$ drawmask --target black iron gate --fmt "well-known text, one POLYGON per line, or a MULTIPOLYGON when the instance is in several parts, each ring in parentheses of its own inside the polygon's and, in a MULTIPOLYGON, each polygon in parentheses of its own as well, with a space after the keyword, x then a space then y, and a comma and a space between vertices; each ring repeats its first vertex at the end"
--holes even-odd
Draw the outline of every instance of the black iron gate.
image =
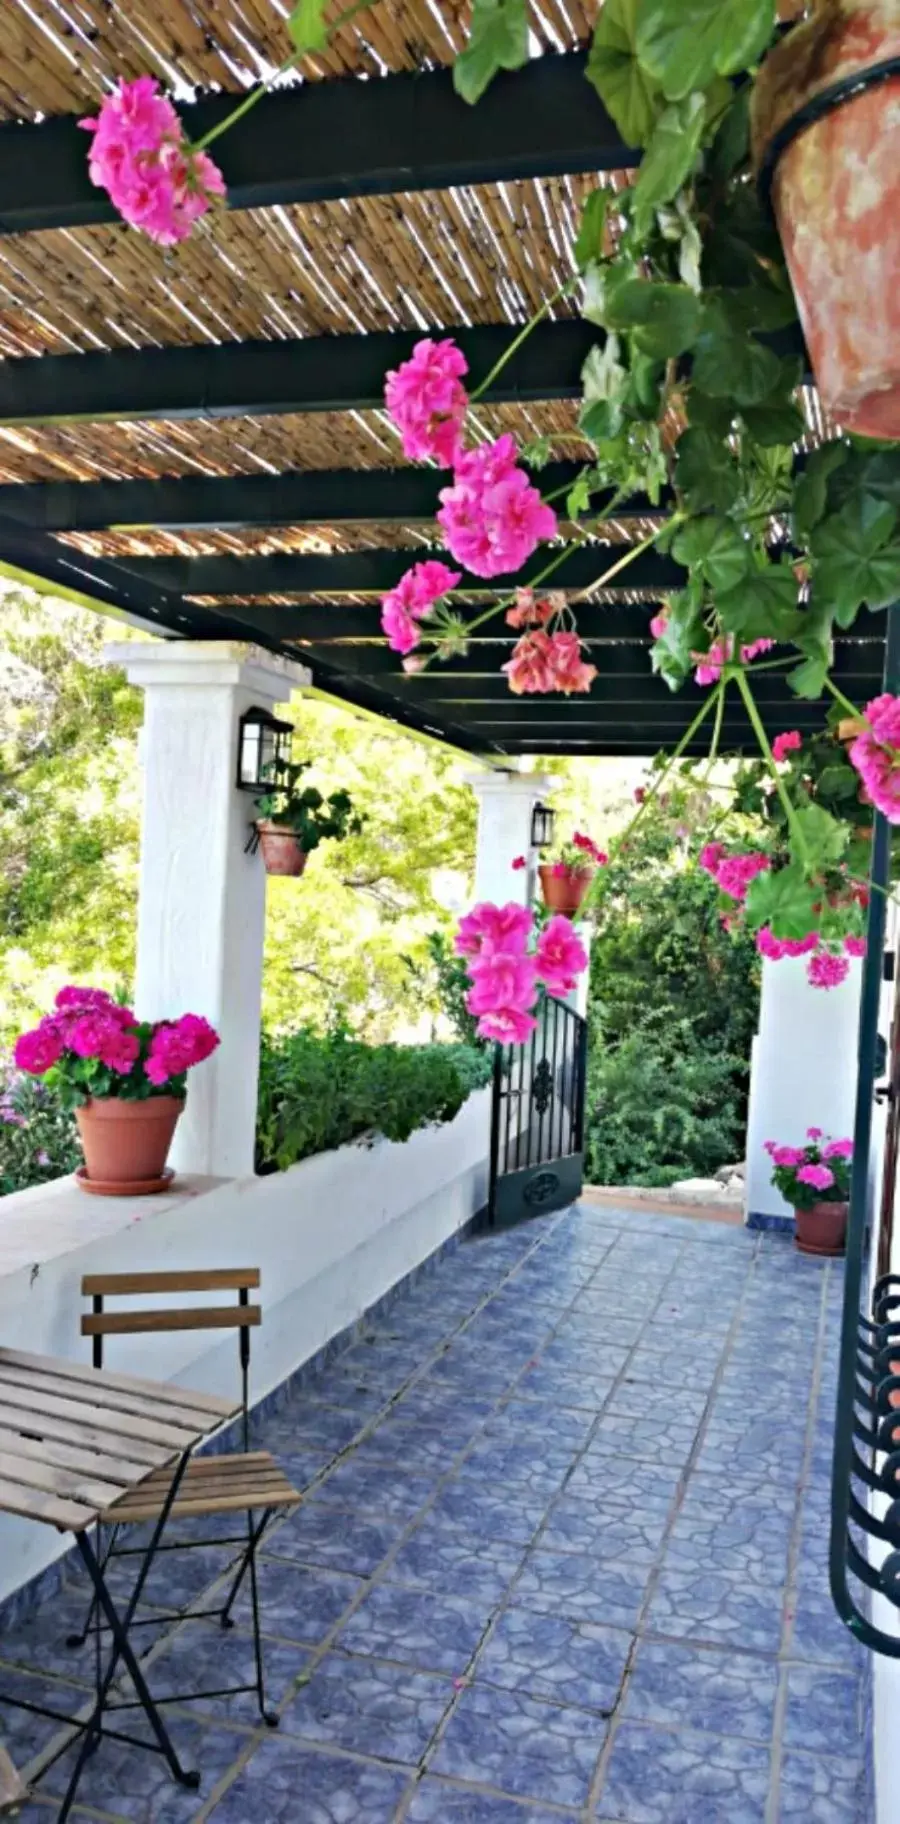
POLYGON ((496 1045, 494 1058, 490 1186, 488 1219, 491 1226, 502 1226, 536 1214, 561 1208, 579 1196, 583 1180, 583 1145, 587 1024, 573 1009, 549 997, 539 1006, 537 1029, 524 1045, 496 1045))

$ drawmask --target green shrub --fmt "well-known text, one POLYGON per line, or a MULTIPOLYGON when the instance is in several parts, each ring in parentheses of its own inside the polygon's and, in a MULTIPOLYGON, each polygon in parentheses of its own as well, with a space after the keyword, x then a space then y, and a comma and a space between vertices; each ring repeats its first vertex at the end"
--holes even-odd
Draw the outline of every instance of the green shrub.
POLYGON ((468 1012, 465 1002, 472 985, 465 959, 456 954, 451 940, 445 932, 435 931, 429 934, 427 941, 434 973, 434 990, 441 1010, 456 1038, 465 1045, 482 1050, 487 1042, 477 1037, 477 1018, 468 1012))
POLYGON ((367 1045, 355 1040, 342 1028, 323 1036, 305 1028, 276 1039, 263 1036, 257 1135, 257 1169, 263 1173, 285 1169, 308 1156, 337 1147, 361 1135, 381 1135, 401 1142, 422 1125, 452 1120, 472 1091, 489 1080, 492 1065, 489 1053, 463 1045, 367 1045))
POLYGON ((82 1160, 73 1115, 62 1108, 58 1096, 40 1081, 0 1067, 0 1197, 71 1173, 82 1160))
POLYGON ((590 1182, 608 1184, 665 1185, 686 1177, 712 1175, 721 1165, 740 1156, 743 1143, 743 1106, 738 1084, 740 1059, 710 1047, 689 1020, 674 1021, 658 1014, 647 1017, 639 1028, 611 1048, 596 1044, 589 1056, 586 1120, 586 1176, 590 1182))

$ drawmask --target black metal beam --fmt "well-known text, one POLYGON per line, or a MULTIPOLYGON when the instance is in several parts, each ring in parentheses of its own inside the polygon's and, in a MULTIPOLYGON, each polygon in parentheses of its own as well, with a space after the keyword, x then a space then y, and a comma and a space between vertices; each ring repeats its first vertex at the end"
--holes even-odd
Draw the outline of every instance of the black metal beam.
MULTIPOLYGON (((421 331, 388 332, 147 348, 8 359, 0 363, 0 424, 116 419, 178 420, 377 408, 383 404, 385 372, 408 358, 421 331)), ((602 339, 602 332, 577 318, 539 323, 483 396, 492 402, 528 402, 580 396, 580 370, 591 347, 602 339)), ((497 324, 435 329, 434 336, 452 336, 467 355, 472 385, 476 387, 510 345, 515 325, 497 324)))
MULTIPOLYGON (((451 483, 451 472, 409 467, 399 469, 291 471, 277 475, 193 476, 143 480, 73 483, 0 484, 0 512, 48 532, 104 530, 115 526, 179 530, 373 521, 385 524, 430 524, 439 506, 438 491, 451 483)), ((535 478, 545 496, 571 485, 584 464, 572 461, 548 464, 535 478)), ((627 520, 669 510, 673 498, 666 489, 657 506, 641 495, 615 509, 617 519, 627 520)), ((613 496, 611 490, 594 494, 591 511, 595 516, 613 496)))
MULTIPOLYGON (((140 579, 186 595, 273 595, 287 593, 366 593, 378 595, 394 587, 417 559, 434 556, 452 565, 449 552, 421 548, 388 550, 375 548, 345 553, 322 554, 226 555, 183 559, 166 557, 116 559, 117 564, 140 579)), ((585 588, 596 582, 622 555, 621 546, 572 546, 546 586, 585 588)), ((616 584, 662 591, 682 586, 687 573, 671 559, 650 551, 637 556, 616 584)), ((542 547, 513 577, 484 579, 462 573, 461 590, 503 592, 537 578, 555 555, 553 547, 542 547)), ((335 608, 333 636, 341 635, 340 608, 335 608)), ((379 631, 376 617, 370 624, 372 634, 379 631)))
MULTIPOLYGON (((455 95, 450 70, 304 83, 268 94, 214 148, 228 186, 228 206, 233 209, 312 202, 360 195, 418 191, 464 184, 632 167, 640 155, 627 147, 583 74, 585 55, 570 53, 536 58, 519 71, 498 76, 475 110, 455 95)), ((32 124, 13 122, 0 126, 0 234, 97 224, 119 219, 104 193, 91 186, 87 170, 87 138, 72 115, 32 124)), ((179 108, 189 137, 200 138, 235 107, 235 95, 215 95, 179 108)))
MULTIPOLYGON (((241 612, 255 617, 262 609, 269 626, 279 629, 281 639, 299 645, 310 662, 318 656, 344 670, 380 681, 392 676, 402 691, 459 694, 470 684, 487 684, 496 679, 517 635, 498 621, 472 637, 467 654, 443 662, 432 657, 426 672, 408 676, 402 672, 400 659, 383 640, 332 641, 327 640, 327 622, 336 612, 347 613, 329 605, 322 608, 252 604, 241 612), (310 637, 306 620, 308 613, 319 618, 316 624, 326 626, 326 636, 310 637)), ((578 610, 578 624, 590 658, 604 675, 632 679, 637 676, 651 677, 647 620, 653 608, 649 605, 598 607, 583 604, 578 610), (597 627, 613 627, 613 637, 596 635, 597 627)), ((834 680, 859 697, 879 678, 883 645, 878 639, 864 642, 837 641, 834 680)), ((778 679, 771 674, 759 674, 756 682, 767 690, 778 679)))

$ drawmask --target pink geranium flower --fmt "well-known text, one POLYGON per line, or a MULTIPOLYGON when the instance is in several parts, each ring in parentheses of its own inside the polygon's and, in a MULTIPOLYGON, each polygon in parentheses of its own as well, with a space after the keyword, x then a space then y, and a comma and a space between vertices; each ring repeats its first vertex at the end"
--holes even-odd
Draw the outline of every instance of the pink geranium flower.
POLYGON ((158 1086, 174 1077, 178 1077, 210 1056, 220 1042, 217 1033, 203 1017, 188 1013, 173 1022, 162 1022, 156 1028, 152 1037, 145 1069, 149 1080, 158 1086))
POLYGON ((824 1159, 834 1158, 849 1159, 853 1157, 854 1145, 853 1140, 848 1138, 829 1142, 822 1150, 824 1159))
POLYGON ((539 629, 523 636, 514 646, 512 656, 501 668, 507 677, 510 689, 515 695, 548 693, 553 687, 550 635, 539 629))
POLYGON ((833 1172, 825 1165, 809 1163, 799 1166, 796 1174, 798 1182, 809 1185, 817 1189, 823 1190, 831 1187, 835 1181, 833 1172))
POLYGON ((461 575, 438 560, 427 560, 416 564, 404 574, 399 584, 383 598, 381 624, 392 649, 406 655, 417 646, 421 637, 419 623, 432 609, 436 601, 460 583, 461 575))
MULTIPOLYGON (((718 683, 725 665, 731 661, 734 651, 734 639, 731 634, 715 640, 706 654, 695 653, 691 655, 697 663, 694 680, 698 685, 706 686, 718 683)), ((745 663, 749 663, 763 652, 770 650, 775 642, 770 639, 760 639, 740 647, 740 656, 745 663)))
POLYGON ((558 913, 548 921, 539 935, 536 952, 537 972, 551 997, 559 998, 569 994, 575 986, 578 977, 588 965, 588 954, 569 919, 558 913))
POLYGON ((844 938, 844 950, 847 955, 854 958, 861 958, 866 955, 867 943, 864 937, 851 935, 844 938))
POLYGON ((778 735, 772 742, 772 754, 777 763, 784 760, 790 752, 798 750, 802 747, 803 738, 799 731, 793 730, 778 735))
POLYGON ((498 1007, 478 1018, 477 1032, 480 1037, 503 1044, 516 1045, 523 1044, 537 1027, 537 1021, 532 1015, 517 1008, 498 1007))
POLYGON ((726 854, 725 846, 719 842, 709 842, 701 849, 698 859, 698 866, 715 878, 719 867, 726 854))
POLYGON ((454 559, 478 577, 490 577, 518 570, 542 540, 553 537, 557 529, 556 516, 531 483, 526 472, 517 466, 515 440, 507 433, 493 442, 461 455, 455 461, 453 486, 440 490, 441 507, 437 516, 454 559))
POLYGON ((662 638, 666 630, 668 623, 668 613, 664 610, 660 610, 657 614, 652 617, 649 623, 649 630, 654 639, 658 640, 662 638))
POLYGON ((837 956, 826 949, 819 949, 810 958, 807 968, 807 978, 811 986, 827 990, 837 987, 843 983, 849 972, 849 960, 844 956, 837 956))
POLYGON ((537 997, 537 970, 533 956, 498 952, 486 954, 473 958, 469 966, 472 986, 466 998, 467 1009, 472 1015, 481 1016, 501 1007, 526 1012, 532 1008, 537 997))
POLYGON ((761 873, 770 869, 771 863, 769 856, 759 852, 751 852, 726 858, 720 861, 715 877, 720 890, 738 901, 744 900, 752 880, 761 873))
POLYGON ((597 668, 583 660, 580 640, 574 631, 560 631, 550 635, 550 658, 551 688, 564 694, 587 693, 597 675, 597 668))
POLYGON ((519 871, 524 870, 527 866, 527 858, 523 855, 519 855, 512 860, 511 867, 513 871, 519 871))
POLYGON ((115 91, 105 99, 97 116, 82 119, 78 124, 93 136, 88 165, 92 183, 106 189, 122 218, 162 246, 173 245, 187 237, 196 221, 226 192, 222 174, 206 152, 194 150, 186 139, 181 122, 171 102, 160 94, 157 79, 144 75, 133 81, 120 81, 115 91))
POLYGON ((499 951, 512 954, 524 954, 533 929, 534 919, 530 909, 512 901, 501 907, 489 902, 481 902, 460 920, 455 940, 455 949, 459 955, 474 957, 499 951))
POLYGON ((43 1019, 36 1028, 20 1035, 16 1040, 13 1051, 13 1059, 17 1068, 31 1075, 43 1075, 58 1062, 63 1050, 63 1040, 53 1019, 43 1019))
POLYGON ((792 1167, 801 1165, 805 1158, 804 1149, 783 1145, 775 1145, 767 1142, 767 1148, 775 1166, 786 1167, 792 1167))
POLYGON ((868 727, 856 737, 849 749, 849 759, 861 776, 870 802, 892 823, 900 823, 900 697, 886 693, 867 703, 864 713, 868 727))
POLYGON ((461 452, 461 433, 468 406, 468 396, 461 380, 469 368, 465 357, 450 337, 438 342, 425 338, 417 343, 409 360, 387 374, 385 389, 386 408, 401 434, 404 455, 411 461, 433 459, 446 468, 453 468, 461 452))

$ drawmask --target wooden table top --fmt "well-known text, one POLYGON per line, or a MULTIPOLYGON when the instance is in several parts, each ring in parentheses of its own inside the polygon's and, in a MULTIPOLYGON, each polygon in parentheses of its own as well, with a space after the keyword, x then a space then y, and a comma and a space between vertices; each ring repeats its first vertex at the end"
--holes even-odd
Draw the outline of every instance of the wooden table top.
POLYGON ((88 1528, 130 1489, 198 1443, 240 1412, 240 1404, 166 1383, 144 1380, 55 1358, 0 1347, 0 1511, 77 1533, 88 1528))

